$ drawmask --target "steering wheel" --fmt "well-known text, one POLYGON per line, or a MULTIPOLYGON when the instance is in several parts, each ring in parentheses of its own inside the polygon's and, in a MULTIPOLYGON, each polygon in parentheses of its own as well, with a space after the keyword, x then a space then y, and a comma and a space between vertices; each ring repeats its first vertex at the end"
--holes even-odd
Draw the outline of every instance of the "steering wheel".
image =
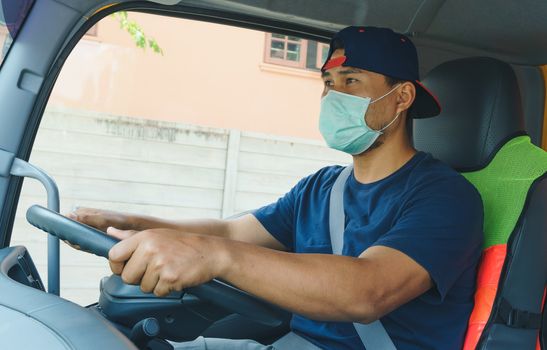
MULTIPOLYGON (((26 216, 27 221, 36 227, 72 244, 79 246, 81 250, 103 257, 108 258, 108 252, 119 240, 106 234, 101 231, 87 225, 78 222, 38 205, 34 205, 27 210, 26 216)), ((279 326, 285 318, 282 310, 243 291, 224 282, 215 279, 201 285, 185 289, 186 292, 195 296, 202 300, 215 304, 231 312, 237 313, 262 324, 270 326, 279 326)))

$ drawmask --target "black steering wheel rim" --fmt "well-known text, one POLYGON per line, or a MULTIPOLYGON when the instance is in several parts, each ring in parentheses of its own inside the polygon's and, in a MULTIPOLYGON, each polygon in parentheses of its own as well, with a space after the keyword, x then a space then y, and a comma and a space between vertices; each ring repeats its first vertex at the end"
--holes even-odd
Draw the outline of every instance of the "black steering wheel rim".
MULTIPOLYGON (((28 222, 34 226, 44 231, 70 243, 79 246, 81 250, 103 257, 108 259, 108 252, 119 240, 107 235, 103 232, 92 227, 73 220, 39 205, 33 205, 27 210, 26 217, 28 222)), ((224 282, 215 279, 201 285, 185 289, 186 292, 195 296, 202 300, 215 304, 229 311, 237 313, 262 324, 275 327, 280 325, 285 319, 284 312, 280 309, 241 290, 224 282)))

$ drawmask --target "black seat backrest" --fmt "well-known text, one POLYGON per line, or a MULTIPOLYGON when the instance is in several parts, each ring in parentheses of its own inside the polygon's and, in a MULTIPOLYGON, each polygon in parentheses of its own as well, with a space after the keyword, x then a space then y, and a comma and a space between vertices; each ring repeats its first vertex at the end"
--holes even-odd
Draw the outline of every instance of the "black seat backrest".
POLYGON ((432 70, 424 80, 424 84, 437 94, 443 109, 438 117, 427 119, 415 119, 413 128, 414 142, 417 149, 432 153, 435 157, 446 162, 459 171, 475 185, 481 194, 485 211, 485 248, 480 268, 482 273, 493 276, 494 283, 479 278, 474 310, 471 317, 464 349, 533 349, 536 344, 542 308, 542 301, 547 275, 547 153, 531 144, 524 131, 522 104, 515 74, 509 65, 494 59, 481 57, 461 59, 444 63, 432 70), (502 262, 496 265, 496 259, 502 262))

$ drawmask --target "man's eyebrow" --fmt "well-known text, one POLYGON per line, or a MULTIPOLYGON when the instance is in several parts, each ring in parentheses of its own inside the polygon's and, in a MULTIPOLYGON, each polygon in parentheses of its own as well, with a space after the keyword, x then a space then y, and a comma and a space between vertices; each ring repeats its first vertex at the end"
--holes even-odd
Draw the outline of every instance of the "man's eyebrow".
POLYGON ((344 75, 356 73, 362 73, 362 70, 353 68, 350 68, 350 69, 339 71, 338 74, 344 75))
MULTIPOLYGON (((362 73, 363 71, 359 69, 354 68, 350 68, 338 72, 337 74, 345 75, 357 73, 362 73)), ((322 72, 321 77, 323 78, 332 76, 331 75, 331 73, 329 72, 322 72)))

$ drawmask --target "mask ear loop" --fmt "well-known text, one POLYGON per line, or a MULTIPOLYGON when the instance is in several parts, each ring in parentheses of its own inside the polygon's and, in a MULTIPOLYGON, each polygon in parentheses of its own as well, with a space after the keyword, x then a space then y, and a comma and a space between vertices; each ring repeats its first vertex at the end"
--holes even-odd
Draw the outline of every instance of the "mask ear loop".
POLYGON ((389 91, 380 97, 375 99, 376 100, 371 101, 370 104, 372 104, 380 100, 390 94, 400 86, 402 85, 400 84, 398 84, 389 91))
MULTIPOLYGON (((383 98, 390 94, 400 86, 401 86, 401 84, 397 84, 397 85, 385 94, 371 102, 369 103, 371 104, 378 101, 383 98)), ((376 130, 376 131, 381 133, 382 132, 390 126, 397 120, 401 113, 400 111, 389 124, 379 130, 376 130)))
POLYGON ((376 131, 381 132, 382 132, 395 122, 398 118, 400 116, 401 112, 399 112, 391 122, 387 125, 379 130, 376 131))

